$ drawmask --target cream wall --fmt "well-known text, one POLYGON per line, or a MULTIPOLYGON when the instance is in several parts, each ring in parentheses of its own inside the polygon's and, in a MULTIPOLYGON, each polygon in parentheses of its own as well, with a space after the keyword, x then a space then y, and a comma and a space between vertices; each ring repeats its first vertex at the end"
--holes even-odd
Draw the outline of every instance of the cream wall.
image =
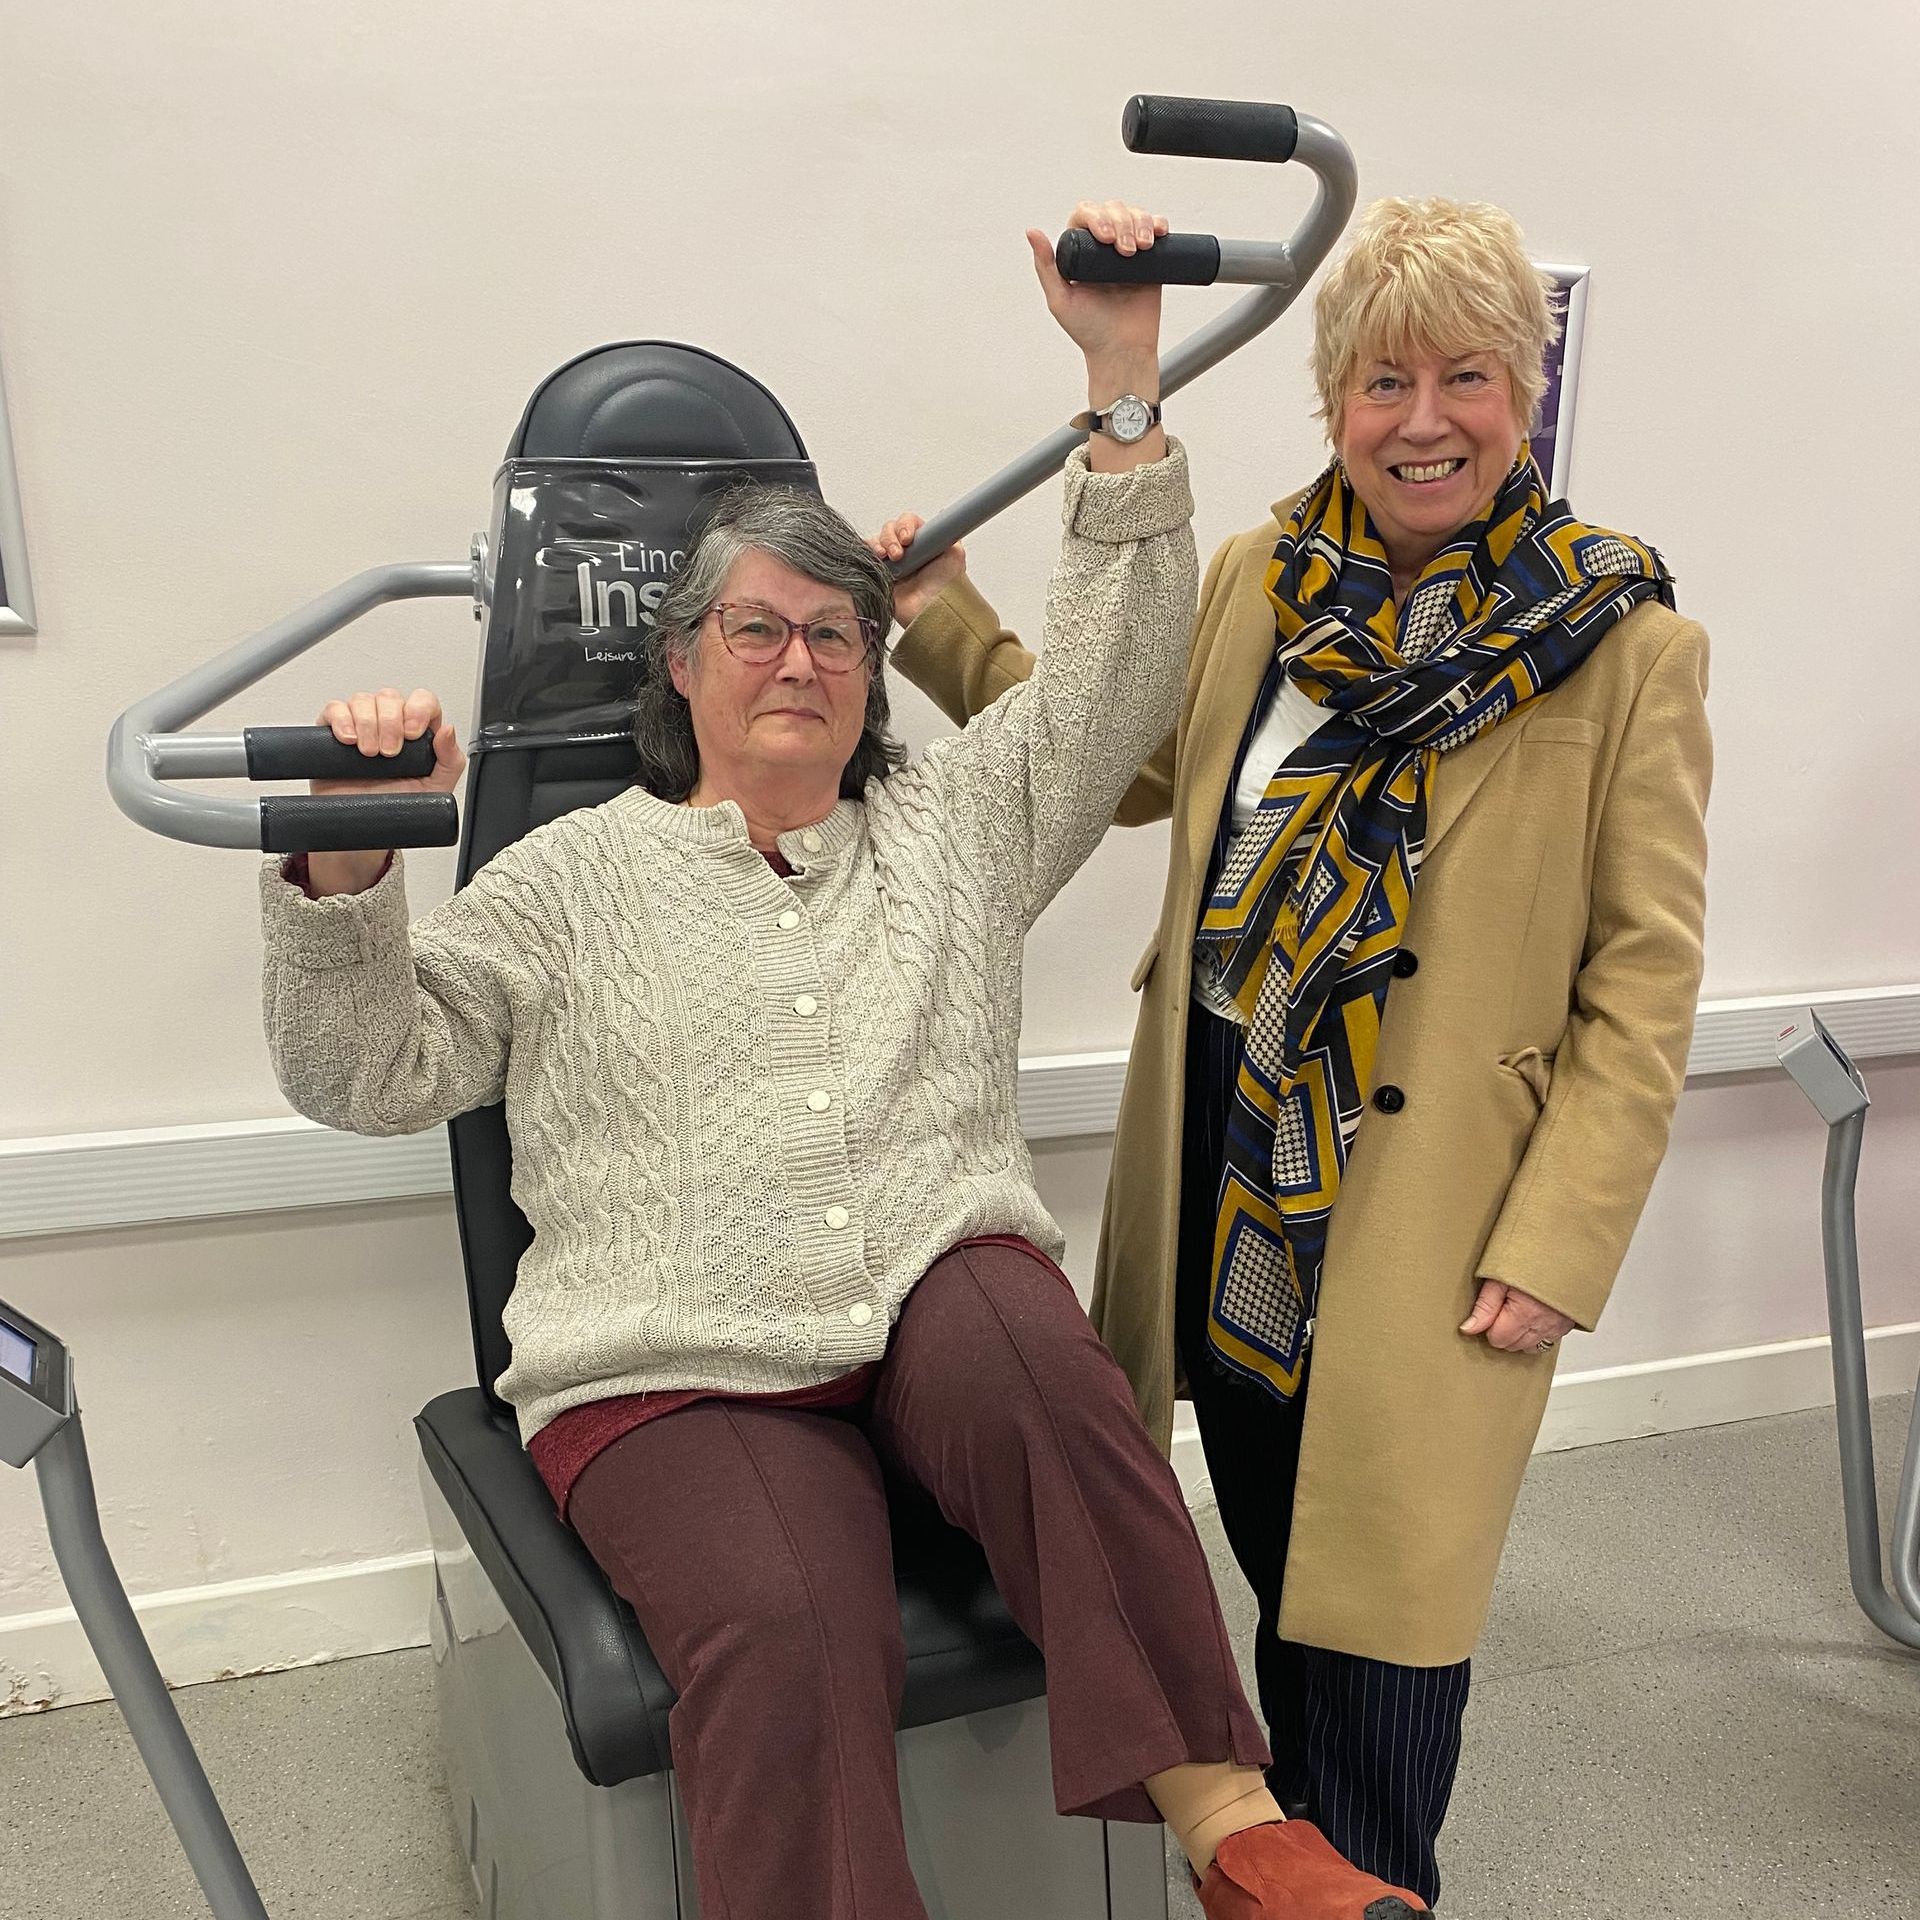
MULTIPOLYGON (((1265 2, 1021 9, 957 0, 933 14, 823 5, 345 4, 294 12, 233 4, 0 6, 0 322, 42 630, 0 657, 0 1139, 280 1113, 258 1033, 252 863, 143 836, 112 811, 98 771, 108 722, 130 700, 367 563, 462 556, 524 395, 554 364, 603 339, 650 334, 700 341, 764 376, 801 422, 831 495, 860 522, 945 501, 1077 405, 1072 357, 1041 312, 1019 235, 1089 191, 1137 194, 1188 227, 1284 234, 1305 207, 1304 175, 1125 156, 1117 112, 1134 89, 1287 98, 1338 126, 1359 156, 1363 193, 1443 191, 1511 206, 1540 255, 1594 267, 1573 492, 1583 511, 1655 538, 1714 637, 1717 773, 1708 992, 1728 995, 1920 980, 1908 750, 1920 723, 1898 520, 1920 409, 1907 369, 1920 274, 1903 222, 1920 178, 1920 16, 1903 0, 1856 5, 1817 32, 1788 4, 1277 8, 1265 2)), ((73 1339, 130 1584, 174 1586, 402 1552, 420 1543, 405 1419, 468 1366, 449 1214, 439 1202, 0 1247, 0 1287, 73 1339)), ((1569 1365, 1624 1364, 1817 1332, 1816 1130, 1793 1090, 1759 1078, 1696 1086, 1609 1324, 1569 1365)), ((1030 945, 1025 1052, 1123 1046, 1132 1020, 1124 979, 1153 915, 1164 837, 1114 834, 1030 945)), ((1174 405, 1194 456, 1203 547, 1251 521, 1318 464, 1299 312, 1174 405)), ((389 610, 251 696, 224 721, 305 719, 339 687, 392 677, 469 698, 476 630, 456 605, 389 610)), ((1872 1320, 1918 1320, 1920 1067, 1881 1069, 1865 1179, 1872 1320)), ((1050 492, 976 536, 974 571, 1013 619, 1031 617, 1057 530, 1050 492)), ((0 1479, 0 1616, 54 1604, 25 1480, 0 1479)), ((1043 1153, 1042 1180, 1088 1265, 1105 1154, 1098 1145, 1043 1153)), ((445 854, 417 862, 420 905, 450 883, 445 854)), ((1169 302, 1178 333, 1219 304, 1196 293, 1169 302)), ((900 704, 915 739, 939 725, 911 693, 900 704)))
MULTIPOLYGON (((962 2, 906 25, 892 7, 345 4, 301 13, 237 4, 36 6, 1 8, 0 312, 43 632, 0 655, 10 739, 0 772, 0 882, 7 898, 0 1135, 155 1124, 277 1111, 253 1016, 255 937, 246 860, 161 845, 114 814, 97 776, 106 724, 125 702, 366 563, 463 556, 502 446, 530 386, 580 347, 648 332, 702 341, 766 376, 804 426, 830 491, 859 521, 949 498, 1076 404, 1072 357, 1040 310, 1019 233, 1090 189, 1138 192, 1188 224, 1254 234, 1290 231, 1305 201, 1305 175, 1124 156, 1117 110, 1132 89, 1286 95, 1335 123, 1356 148, 1365 192, 1444 189, 1510 204, 1541 254, 1595 267, 1576 472, 1583 510, 1656 537, 1717 641, 1714 705, 1720 733, 1710 991, 1737 993, 1910 978, 1915 966, 1914 894, 1880 881, 1908 863, 1912 816, 1883 785, 1920 716, 1904 603, 1869 560, 1887 502, 1902 499, 1916 406, 1905 364, 1920 267, 1887 218, 1920 174, 1909 94, 1920 20, 1903 1, 1849 9, 1845 33, 1809 35, 1798 6, 1398 7, 1356 15, 1243 1, 1169 13, 1134 0, 1089 13, 962 2), (1822 574, 1784 632, 1780 575, 1822 574)), ((1179 402, 1210 545, 1315 469, 1300 312, 1179 402)), ((1119 1044, 1130 1026, 1123 976, 1150 914, 1161 843, 1118 835, 1036 937, 1030 970, 1028 1050, 1119 1044)), ((429 680, 466 705, 476 630, 453 605, 385 613, 248 698, 236 718, 307 718, 326 693, 367 676, 429 680)), ((975 570, 1015 617, 1031 615, 1054 538, 1054 499, 1041 495, 977 538, 975 570)))

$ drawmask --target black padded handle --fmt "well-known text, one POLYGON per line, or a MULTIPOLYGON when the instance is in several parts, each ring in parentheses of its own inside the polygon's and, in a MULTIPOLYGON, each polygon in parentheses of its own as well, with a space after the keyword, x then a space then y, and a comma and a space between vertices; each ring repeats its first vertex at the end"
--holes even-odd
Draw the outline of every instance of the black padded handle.
POLYGON ((436 759, 430 734, 404 742, 399 753, 391 757, 363 755, 356 744, 340 742, 328 727, 316 726, 249 727, 244 733, 249 778, 256 781, 297 779, 370 780, 424 777, 432 772, 436 759))
POLYGON ((1153 246, 1125 256, 1080 227, 1064 231, 1056 243, 1055 262, 1064 279, 1084 283, 1117 285, 1212 285, 1220 268, 1220 245, 1216 235, 1168 233, 1155 239, 1153 246))
POLYGON ((1275 104, 1140 94, 1131 99, 1123 113, 1122 140, 1134 152, 1238 160, 1285 162, 1292 159, 1298 139, 1298 119, 1294 108, 1275 104))
POLYGON ((458 839, 458 809, 451 794, 398 794, 394 795, 271 796, 260 799, 261 849, 271 853, 384 850, 393 848, 453 845, 458 839))

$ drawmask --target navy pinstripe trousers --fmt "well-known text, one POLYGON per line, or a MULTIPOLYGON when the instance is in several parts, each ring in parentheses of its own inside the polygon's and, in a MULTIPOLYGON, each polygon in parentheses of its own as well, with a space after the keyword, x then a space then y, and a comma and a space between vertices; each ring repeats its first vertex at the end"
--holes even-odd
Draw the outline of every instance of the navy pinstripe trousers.
POLYGON ((1303 1413, 1312 1368, 1291 1402, 1224 1370, 1212 1357, 1205 1334, 1209 1272, 1228 1100, 1238 1066, 1240 1029, 1194 1004, 1190 1011, 1176 1332, 1228 1545, 1258 1599, 1257 1688, 1275 1760, 1268 1779, 1282 1807, 1305 1813, 1354 1864, 1435 1903, 1440 1886, 1434 1850, 1456 1776, 1471 1663, 1437 1668, 1407 1667, 1283 1641, 1277 1633, 1303 1413))

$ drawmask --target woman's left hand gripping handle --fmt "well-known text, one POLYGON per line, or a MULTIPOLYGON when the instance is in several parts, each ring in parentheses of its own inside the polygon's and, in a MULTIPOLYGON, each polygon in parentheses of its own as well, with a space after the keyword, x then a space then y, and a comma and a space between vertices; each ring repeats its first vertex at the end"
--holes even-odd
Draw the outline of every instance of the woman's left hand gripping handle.
MULTIPOLYGON (((433 772, 421 778, 313 781, 310 790, 316 796, 352 794, 451 793, 457 787, 467 762, 452 724, 445 717, 437 694, 421 687, 409 694, 387 687, 327 702, 318 718, 342 743, 356 745, 367 760, 396 755, 405 741, 431 735, 436 753, 433 772)), ((309 856, 308 877, 314 894, 358 893, 376 883, 391 856, 390 848, 316 853, 309 856)))

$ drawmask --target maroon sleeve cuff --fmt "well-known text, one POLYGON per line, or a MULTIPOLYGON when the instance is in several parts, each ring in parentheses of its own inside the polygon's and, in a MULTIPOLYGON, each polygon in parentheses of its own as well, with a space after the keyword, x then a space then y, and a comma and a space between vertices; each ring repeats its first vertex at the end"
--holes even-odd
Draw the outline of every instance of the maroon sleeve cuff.
MULTIPOLYGON (((295 853, 287 856, 281 866, 281 877, 288 882, 299 887, 308 900, 321 899, 314 891, 310 880, 309 857, 306 853, 295 853)), ((377 885, 391 871, 394 855, 390 852, 373 885, 377 885)))

